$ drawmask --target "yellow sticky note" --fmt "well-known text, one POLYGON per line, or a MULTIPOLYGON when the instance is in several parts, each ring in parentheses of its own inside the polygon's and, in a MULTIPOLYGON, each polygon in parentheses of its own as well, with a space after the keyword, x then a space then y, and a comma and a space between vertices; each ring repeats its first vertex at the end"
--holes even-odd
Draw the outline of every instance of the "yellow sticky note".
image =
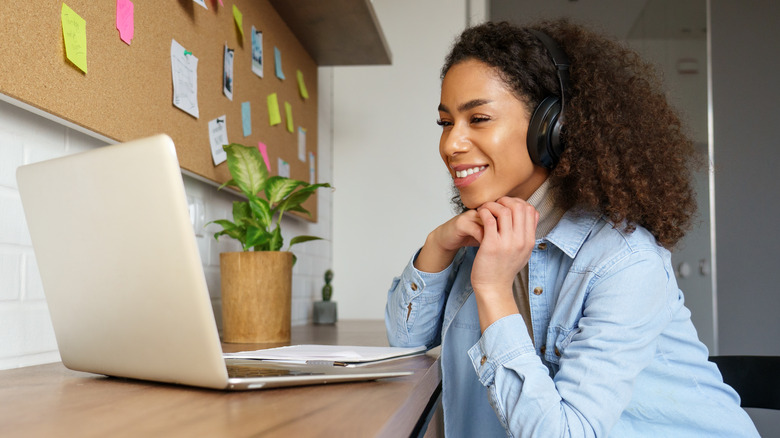
POLYGON ((308 99, 309 95, 304 81, 303 73, 299 70, 297 70, 297 79, 298 83, 299 91, 301 95, 304 99, 308 99))
POLYGON ((232 9, 235 22, 241 34, 242 39, 242 41, 244 36, 242 20, 242 14, 239 10, 236 5, 232 5, 232 9))
POLYGON ((279 108, 277 94, 273 93, 267 96, 267 101, 269 117, 269 125, 273 126, 281 123, 281 117, 279 108))
POLYGON ((64 3, 63 2, 61 12, 61 18, 66 54, 67 58, 75 65, 85 73, 87 73, 87 50, 86 27, 86 21, 64 3))
POLYGON ((294 125, 292 115, 292 107, 290 103, 286 102, 284 104, 285 108, 286 118, 286 124, 287 130, 291 133, 295 132, 294 131, 294 125))

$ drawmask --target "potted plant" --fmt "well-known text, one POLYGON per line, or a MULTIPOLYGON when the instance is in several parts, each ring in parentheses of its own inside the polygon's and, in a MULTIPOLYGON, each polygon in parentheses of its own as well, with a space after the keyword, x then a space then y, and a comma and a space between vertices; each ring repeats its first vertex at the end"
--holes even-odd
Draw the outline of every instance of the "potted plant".
POLYGON ((227 155, 227 165, 232 178, 220 187, 231 186, 237 188, 248 200, 233 202, 233 220, 222 219, 211 222, 221 226, 222 230, 214 233, 215 240, 224 235, 239 240, 244 251, 220 253, 223 332, 223 341, 237 343, 285 343, 290 341, 292 277, 292 267, 296 258, 288 249, 296 244, 321 238, 312 236, 298 236, 291 239, 286 251, 281 250, 284 244, 281 229, 281 222, 284 214, 291 211, 310 214, 302 205, 319 187, 330 187, 328 183, 312 184, 281 176, 269 177, 268 170, 258 149, 238 144, 223 145, 227 155))
POLYGON ((314 304, 313 321, 316 324, 335 324, 337 319, 337 309, 336 302, 331 301, 333 291, 331 283, 333 276, 332 270, 328 269, 324 275, 325 284, 322 289, 322 301, 316 302, 314 304))

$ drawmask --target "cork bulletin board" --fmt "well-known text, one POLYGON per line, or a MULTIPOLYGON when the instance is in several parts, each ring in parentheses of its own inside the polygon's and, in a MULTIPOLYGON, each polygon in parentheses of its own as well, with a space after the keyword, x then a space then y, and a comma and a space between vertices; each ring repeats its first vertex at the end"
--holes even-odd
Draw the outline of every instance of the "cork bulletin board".
MULTIPOLYGON (((200 0, 207 9, 192 0, 133 0, 134 33, 130 44, 123 42, 117 29, 117 0, 30 0, 17 2, 0 2, 0 93, 109 138, 121 142, 161 133, 167 134, 174 140, 182 169, 218 184, 230 179, 226 164, 214 165, 209 139, 209 121, 225 116, 228 142, 256 146, 260 142, 266 145, 271 175, 279 174, 279 158, 289 164, 290 177, 308 182, 316 180, 316 156, 317 134, 317 65, 267 0, 200 0), (174 106, 171 61, 172 39, 198 58, 197 73, 198 118, 174 106), (63 2, 86 22, 86 74, 66 57, 61 15, 63 2), (263 78, 252 72, 252 25, 263 34, 263 78), (232 101, 223 92, 223 62, 225 45, 234 51, 232 101), (281 123, 272 126, 269 122, 268 96, 273 93, 278 96, 281 123), (246 101, 251 107, 251 134, 245 137, 241 107, 246 101), (274 49, 279 50, 284 79, 277 78, 274 49), (297 78, 298 70, 302 75, 309 98, 302 97, 297 78), (290 105, 294 132, 288 131, 285 103, 290 105), (298 129, 305 129, 305 154, 301 153, 298 129), (239 29, 232 6, 241 12, 242 25, 239 29)), ((303 204, 312 214, 312 221, 317 218, 316 195, 303 204)))

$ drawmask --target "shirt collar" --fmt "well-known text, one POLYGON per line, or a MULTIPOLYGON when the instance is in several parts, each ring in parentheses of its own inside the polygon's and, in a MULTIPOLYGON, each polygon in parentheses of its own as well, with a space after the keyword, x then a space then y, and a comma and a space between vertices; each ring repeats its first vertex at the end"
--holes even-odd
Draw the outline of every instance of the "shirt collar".
POLYGON ((556 246, 569 257, 573 259, 580 249, 600 218, 600 216, 593 213, 576 209, 570 209, 563 215, 558 223, 552 231, 548 233, 545 239, 556 246))

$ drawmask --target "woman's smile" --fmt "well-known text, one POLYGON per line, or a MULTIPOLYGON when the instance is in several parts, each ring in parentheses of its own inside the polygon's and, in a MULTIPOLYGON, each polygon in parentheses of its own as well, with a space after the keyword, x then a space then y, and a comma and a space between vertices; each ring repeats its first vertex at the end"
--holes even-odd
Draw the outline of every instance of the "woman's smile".
POLYGON ((484 165, 479 166, 456 166, 452 168, 455 174, 454 183, 457 188, 461 188, 466 186, 470 184, 476 180, 484 172, 487 167, 488 166, 484 165))

